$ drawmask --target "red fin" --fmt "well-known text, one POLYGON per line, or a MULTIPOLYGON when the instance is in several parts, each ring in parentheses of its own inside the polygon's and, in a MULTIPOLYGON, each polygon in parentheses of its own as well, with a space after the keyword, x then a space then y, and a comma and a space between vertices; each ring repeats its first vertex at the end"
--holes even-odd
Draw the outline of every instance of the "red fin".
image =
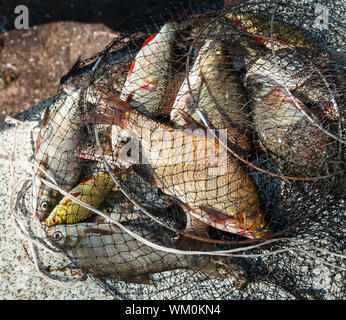
POLYGON ((36 142, 35 154, 37 154, 40 144, 41 144, 41 139, 42 141, 41 135, 39 135, 36 142))
POLYGON ((133 90, 132 93, 130 93, 127 97, 125 102, 128 103, 130 103, 132 101, 135 90, 133 90))
POLYGON ((148 36, 148 37, 143 44, 141 48, 142 48, 152 41, 156 36, 158 34, 152 34, 148 36))
POLYGON ((44 116, 42 120, 41 128, 43 128, 47 126, 49 122, 50 118, 50 109, 51 108, 47 107, 44 113, 44 116))
POLYGON ((74 197, 78 197, 81 193, 80 192, 78 193, 72 193, 73 198, 74 197))
POLYGON ((93 176, 91 177, 80 183, 80 184, 84 184, 88 182, 89 181, 95 177, 93 176))
POLYGON ((136 60, 134 60, 131 65, 128 75, 131 76, 132 72, 133 72, 136 62, 136 60))

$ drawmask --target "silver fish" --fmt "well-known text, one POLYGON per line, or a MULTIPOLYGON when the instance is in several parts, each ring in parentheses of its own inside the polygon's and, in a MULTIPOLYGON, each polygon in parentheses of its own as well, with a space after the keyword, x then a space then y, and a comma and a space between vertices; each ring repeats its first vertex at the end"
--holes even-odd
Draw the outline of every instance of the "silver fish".
MULTIPOLYGON (((206 256, 202 256, 168 253, 151 247, 136 239, 125 231, 113 224, 92 222, 70 225, 58 225, 48 229, 47 234, 49 238, 71 257, 72 261, 84 271, 100 277, 105 277, 127 282, 149 284, 153 283, 147 275, 170 270, 181 269, 190 269, 204 272, 213 277, 235 277, 239 284, 243 284, 246 278, 245 273, 239 266, 222 257, 216 259, 206 256), (214 261, 222 261, 223 266, 219 264, 214 261)), ((126 228, 140 236, 156 244, 163 245, 163 235, 168 233, 161 228, 149 226, 148 220, 136 219, 123 224, 126 228)), ((175 241, 174 237, 170 237, 172 245, 179 243, 175 241)), ((180 241, 180 246, 184 246, 184 241, 180 241)), ((190 247, 186 242, 185 246, 190 247)))
POLYGON ((298 98, 294 96, 294 91, 305 85, 312 76, 311 67, 296 52, 290 49, 277 51, 276 58, 271 55, 260 59, 250 68, 246 76, 247 87, 251 93, 253 113, 253 121, 261 143, 278 159, 285 173, 302 177, 313 177, 327 169, 327 159, 332 153, 333 147, 330 138, 319 129, 311 123, 311 119, 319 124, 319 118, 298 98))
MULTIPOLYGON (((60 187, 68 191, 76 185, 81 176, 82 170, 81 159, 75 154, 75 150, 83 134, 81 125, 73 122, 77 112, 76 102, 79 98, 79 89, 68 94, 62 93, 62 97, 58 99, 54 105, 47 107, 42 122, 41 130, 36 143, 35 160, 36 164, 54 178, 54 179, 60 187)), ((35 214, 41 221, 45 219, 62 197, 60 193, 49 187, 39 180, 40 177, 47 179, 46 174, 36 168, 33 189, 33 207, 35 214)))

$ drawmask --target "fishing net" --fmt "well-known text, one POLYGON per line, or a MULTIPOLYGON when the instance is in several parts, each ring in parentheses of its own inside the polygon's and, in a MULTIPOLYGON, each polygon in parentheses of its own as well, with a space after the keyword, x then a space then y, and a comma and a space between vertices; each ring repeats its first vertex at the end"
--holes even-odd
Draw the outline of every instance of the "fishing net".
POLYGON ((342 19, 345 8, 337 1, 318 7, 310 1, 297 3, 274 1, 244 1, 229 9, 205 4, 169 10, 156 16, 153 23, 115 38, 101 53, 77 64, 63 80, 60 97, 45 112, 36 146, 35 160, 37 164, 34 188, 34 210, 45 226, 47 238, 87 274, 99 280, 119 298, 132 299, 345 299, 345 236, 345 180, 344 29, 342 19))

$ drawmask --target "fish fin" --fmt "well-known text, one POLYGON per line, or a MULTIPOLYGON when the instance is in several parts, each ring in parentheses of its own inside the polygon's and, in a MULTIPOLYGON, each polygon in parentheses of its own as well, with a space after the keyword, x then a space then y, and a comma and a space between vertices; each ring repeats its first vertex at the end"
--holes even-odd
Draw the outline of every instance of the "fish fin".
POLYGON ((199 206, 200 211, 192 211, 191 215, 195 215, 196 219, 200 219, 210 226, 225 232, 233 233, 239 235, 252 239, 253 239, 257 236, 253 232, 249 230, 244 227, 244 223, 238 219, 226 215, 222 212, 208 206, 199 206))
POLYGON ((41 135, 39 135, 36 142, 35 155, 38 153, 39 148, 41 144, 42 139, 41 135))
POLYGON ((151 42, 156 36, 158 34, 152 34, 148 36, 148 37, 143 44, 141 48, 145 47, 145 46, 151 42))
POLYGON ((45 110, 44 115, 42 121, 41 128, 45 128, 48 124, 50 120, 50 107, 48 106, 45 110))
POLYGON ((136 111, 136 109, 127 102, 123 100, 118 97, 108 97, 102 100, 103 101, 100 107, 102 111, 106 113, 108 116, 113 118, 113 124, 115 124, 121 127, 125 127, 126 129, 126 119, 132 111, 136 111))
POLYGON ((128 75, 130 77, 134 69, 136 62, 136 60, 134 60, 131 65, 128 75))
POLYGON ((125 101, 126 103, 130 103, 132 101, 134 93, 135 93, 135 90, 133 90, 127 97, 125 101))

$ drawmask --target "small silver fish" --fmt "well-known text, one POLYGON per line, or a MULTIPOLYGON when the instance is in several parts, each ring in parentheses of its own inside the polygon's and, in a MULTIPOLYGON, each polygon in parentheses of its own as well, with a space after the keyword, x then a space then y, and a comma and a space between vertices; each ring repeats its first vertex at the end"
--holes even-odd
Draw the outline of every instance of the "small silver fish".
MULTIPOLYGON (((83 135, 82 126, 72 122, 77 112, 77 107, 76 103, 79 98, 79 89, 68 94, 63 93, 53 105, 47 107, 43 117, 41 129, 36 143, 35 160, 36 164, 51 175, 60 187, 68 191, 72 189, 78 182, 81 176, 83 167, 82 162, 84 161, 75 154, 75 150, 80 140, 83 135)), ((46 175, 42 171, 37 169, 35 172, 35 177, 33 187, 33 208, 36 216, 42 221, 46 218, 62 197, 60 193, 49 187, 39 180, 39 177, 47 179, 46 175)))
MULTIPOLYGON (((58 225, 47 229, 47 236, 57 245, 84 271, 97 276, 110 278, 122 281, 146 284, 153 284, 148 275, 169 270, 182 269, 190 269, 204 272, 213 277, 235 277, 240 285, 244 283, 246 278, 245 273, 239 266, 222 257, 216 259, 206 256, 202 256, 168 253, 151 247, 134 238, 125 231, 113 224, 89 222, 70 225, 58 225), (226 268, 213 261, 222 261, 226 268)), ((162 236, 168 233, 161 228, 156 229, 149 225, 147 220, 136 219, 123 224, 126 228, 140 236, 154 243, 162 245, 162 236)), ((186 247, 190 246, 186 243, 186 247)))

